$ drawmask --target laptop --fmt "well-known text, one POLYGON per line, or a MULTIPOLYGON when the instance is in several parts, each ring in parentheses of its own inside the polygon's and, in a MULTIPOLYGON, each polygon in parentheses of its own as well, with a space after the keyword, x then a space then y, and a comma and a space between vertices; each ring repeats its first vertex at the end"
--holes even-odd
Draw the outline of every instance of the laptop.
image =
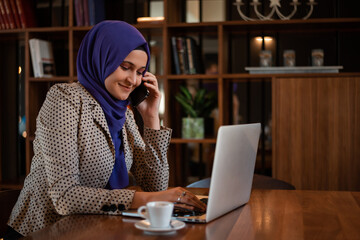
MULTIPOLYGON (((173 219, 188 222, 207 223, 247 203, 250 198, 252 184, 260 132, 260 123, 246 124, 221 126, 218 131, 216 144, 214 161, 213 166, 206 212, 199 215, 191 216, 187 215, 181 216, 173 216, 173 219)), ((122 213, 123 216, 138 216, 136 212, 130 210, 122 213)))

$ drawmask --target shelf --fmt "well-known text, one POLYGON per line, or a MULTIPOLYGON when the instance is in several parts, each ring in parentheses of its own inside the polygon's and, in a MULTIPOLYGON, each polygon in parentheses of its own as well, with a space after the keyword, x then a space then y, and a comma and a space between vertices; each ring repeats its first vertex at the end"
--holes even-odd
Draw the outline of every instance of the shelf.
POLYGON ((171 141, 171 143, 179 144, 190 143, 216 143, 216 139, 214 138, 197 139, 188 139, 176 138, 172 138, 171 141))
MULTIPOLYGON (((41 27, 23 28, 9 29, 3 30, 5 29, 0 29, 0 34, 19 33, 23 33, 30 32, 28 33, 44 32, 48 33, 49 32, 58 32, 79 31, 88 31, 94 26, 64 26, 62 27, 41 27)), ((132 25, 140 30, 145 29, 157 29, 161 30, 164 26, 164 24, 158 24, 160 23, 154 24, 146 24, 141 23, 137 24, 132 25)))
POLYGON ((360 18, 319 18, 317 19, 313 19, 301 20, 303 19, 285 20, 247 21, 242 20, 238 21, 211 22, 191 23, 170 23, 166 26, 170 29, 179 29, 198 30, 202 32, 210 29, 214 29, 220 26, 227 30, 235 30, 248 31, 261 30, 265 31, 274 30, 288 30, 295 31, 302 30, 308 31, 314 29, 322 29, 326 30, 338 28, 345 29, 360 29, 360 18))
POLYGON ((286 74, 297 73, 301 74, 308 73, 338 73, 340 69, 344 69, 343 68, 342 66, 323 66, 319 67, 309 66, 296 66, 294 67, 245 67, 245 70, 249 71, 250 74, 286 74))
POLYGON ((186 74, 182 74, 180 75, 169 75, 167 76, 169 80, 173 80, 186 79, 218 79, 219 77, 219 75, 217 74, 212 75, 200 74, 192 74, 194 75, 186 74))
POLYGON ((47 78, 39 78, 31 77, 29 78, 29 82, 60 82, 58 83, 65 82, 71 82, 76 81, 76 79, 75 77, 63 76, 53 76, 55 77, 47 78))
POLYGON ((23 185, 23 184, 25 177, 19 177, 21 178, 12 181, 6 182, 0 182, 0 192, 1 190, 16 189, 22 189, 23 185))
POLYGON ((23 184, 4 184, 0 183, 0 191, 9 190, 21 190, 23 186, 23 184))
POLYGON ((154 29, 158 28, 160 29, 164 27, 165 26, 166 26, 165 22, 143 22, 145 23, 141 23, 133 24, 134 28, 135 26, 136 28, 141 30, 142 29, 154 29))
MULTIPOLYGON (((137 23, 132 25, 139 29, 161 29, 165 27, 176 30, 180 29, 188 29, 192 31, 198 30, 204 32, 211 30, 216 30, 217 27, 222 26, 228 30, 240 27, 242 31, 251 29, 252 30, 257 30, 261 29, 265 31, 285 29, 296 31, 295 28, 302 29, 307 31, 313 29, 324 29, 328 30, 330 29, 341 28, 341 30, 348 29, 360 29, 360 18, 319 18, 317 19, 310 19, 304 20, 300 19, 288 20, 246 21, 241 20, 237 21, 211 22, 189 23, 172 23, 160 22, 148 23, 137 23)), ((65 26, 63 27, 40 27, 21 29, 23 28, 0 30, 0 34, 34 32, 46 32, 69 31, 69 30, 76 31, 89 31, 93 26, 65 26)))

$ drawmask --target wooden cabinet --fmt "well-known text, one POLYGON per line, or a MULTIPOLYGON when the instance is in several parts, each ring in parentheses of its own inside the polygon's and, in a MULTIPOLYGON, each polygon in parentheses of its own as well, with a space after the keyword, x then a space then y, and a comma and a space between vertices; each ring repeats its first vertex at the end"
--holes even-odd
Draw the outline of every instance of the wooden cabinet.
MULTIPOLYGON (((355 159, 359 157, 359 153, 354 144, 358 142, 359 130, 353 122, 342 132, 340 126, 358 119, 359 106, 351 101, 359 102, 359 81, 356 74, 349 76, 342 82, 343 74, 326 77, 315 77, 311 75, 294 75, 286 77, 268 75, 255 75, 246 73, 244 66, 258 66, 258 50, 253 41, 256 36, 272 35, 274 39, 274 65, 282 65, 282 51, 286 48, 295 48, 299 56, 298 65, 308 65, 308 53, 315 47, 324 46, 327 56, 325 64, 348 66, 344 70, 350 72, 357 72, 357 66, 353 64, 358 56, 347 58, 354 52, 359 53, 358 40, 360 40, 360 18, 323 18, 305 20, 297 19, 285 21, 280 20, 247 22, 228 16, 227 21, 217 22, 184 23, 182 19, 184 11, 184 1, 163 0, 165 22, 141 23, 133 23, 151 44, 151 51, 155 58, 150 68, 157 76, 164 93, 164 111, 161 116, 163 124, 174 129, 169 154, 171 176, 170 186, 185 185, 196 179, 190 176, 200 178, 210 176, 216 140, 216 131, 220 125, 255 122, 262 122, 262 133, 257 164, 257 171, 271 175, 271 167, 274 176, 291 182, 299 188, 318 189, 343 189, 360 190, 360 186, 351 180, 342 178, 349 172, 360 171, 355 159), (214 115, 214 130, 203 139, 197 140, 181 139, 181 124, 182 110, 173 96, 179 90, 179 86, 189 83, 204 86, 217 92, 218 98, 218 105, 214 115), (170 39, 174 36, 192 36, 198 41, 204 61, 211 60, 216 64, 216 72, 191 75, 178 75, 174 74, 170 39), (314 162, 320 161, 333 161, 326 172, 306 162, 304 157, 314 162), (348 102, 347 108, 341 107, 340 102, 330 102, 333 96, 348 102), (335 140, 337 133, 341 133, 339 145, 326 137, 331 133, 335 140), (320 93, 309 96, 307 92, 300 92, 300 88, 309 88, 320 93), (283 148, 283 142, 294 145, 294 148, 283 148), (296 173, 297 164, 302 164, 302 170, 296 173), (309 112, 318 117, 304 118, 309 112), (301 152, 303 148, 310 149, 310 153, 301 152), (319 172, 323 174, 319 183, 317 176, 319 172), (339 162, 347 162, 345 169, 339 162), (339 154, 343 151, 347 153, 338 158, 339 154), (346 81, 346 89, 340 89, 346 81), (326 91, 333 91, 330 97, 326 91), (307 176, 302 181, 299 176, 307 176), (300 103, 306 100, 306 106, 300 103), (302 138, 295 134, 303 134, 302 138), (304 38, 308 41, 303 45, 304 38), (354 48, 349 48, 352 42, 354 48), (315 134, 314 129, 321 135, 315 134), (316 143, 316 150, 312 145, 316 143), (325 90, 322 85, 328 86, 325 90)), ((7 30, 0 30, 1 62, 2 68, 0 84, 3 89, 9 79, 16 81, 18 76, 7 77, 6 70, 16 71, 16 61, 8 61, 3 53, 17 53, 17 47, 11 43, 22 41, 24 48, 24 64, 26 132, 25 145, 25 160, 16 165, 21 171, 15 169, 16 180, 4 176, 8 163, 16 152, 1 155, 0 184, 5 187, 8 181, 21 184, 24 176, 29 172, 33 154, 32 145, 35 135, 36 117, 50 86, 55 83, 77 81, 76 70, 76 55, 82 39, 90 27, 79 27, 75 24, 73 0, 69 0, 67 22, 67 26, 55 27, 41 27, 7 30), (48 78, 33 78, 28 40, 34 37, 41 38, 53 42, 58 73, 56 77, 48 78)), ((7 152, 7 132, 2 129, 13 119, 6 118, 4 111, 10 98, 1 97, 1 133, 1 153, 7 152)), ((113 4, 113 13, 119 5, 108 1, 107 6, 113 4)), ((358 178, 353 180, 359 182, 358 178)))
POLYGON ((360 129, 359 125, 360 115, 360 74, 339 74, 326 76, 299 76, 277 77, 273 79, 273 136, 274 140, 273 147, 273 176, 291 183, 298 189, 341 190, 351 190, 358 191, 360 187, 360 177, 359 173, 360 167, 360 129))

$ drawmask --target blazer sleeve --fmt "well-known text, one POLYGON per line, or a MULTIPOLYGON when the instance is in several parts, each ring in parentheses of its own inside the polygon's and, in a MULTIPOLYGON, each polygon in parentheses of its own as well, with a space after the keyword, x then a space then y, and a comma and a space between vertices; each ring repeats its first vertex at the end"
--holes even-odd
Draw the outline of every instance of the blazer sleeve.
POLYGON ((172 130, 162 126, 160 130, 156 130, 145 127, 143 137, 141 136, 135 121, 134 116, 131 110, 128 109, 126 126, 127 132, 127 144, 128 148, 125 147, 125 155, 133 155, 133 161, 131 171, 135 178, 136 184, 146 191, 160 191, 168 189, 169 173, 169 166, 167 158, 167 154, 171 138, 172 130))
MULTIPOLYGON (((78 146, 80 140, 78 135, 79 133, 80 117, 83 111, 81 98, 64 87, 62 88, 55 85, 50 90, 37 118, 37 127, 36 136, 38 143, 38 154, 42 155, 48 189, 48 194, 57 213, 63 215, 79 213, 104 214, 120 214, 122 210, 129 208, 135 191, 127 190, 108 190, 98 186, 102 184, 93 184, 97 177, 106 175, 103 171, 102 167, 95 167, 87 172, 80 172, 80 158, 81 150, 78 146), (84 183, 82 175, 86 175, 90 182, 84 183)), ((102 161, 101 156, 103 153, 99 152, 98 161, 102 161)), ((95 159, 97 153, 94 153, 93 160, 95 159)), ((94 139, 95 146, 97 139, 94 139)))

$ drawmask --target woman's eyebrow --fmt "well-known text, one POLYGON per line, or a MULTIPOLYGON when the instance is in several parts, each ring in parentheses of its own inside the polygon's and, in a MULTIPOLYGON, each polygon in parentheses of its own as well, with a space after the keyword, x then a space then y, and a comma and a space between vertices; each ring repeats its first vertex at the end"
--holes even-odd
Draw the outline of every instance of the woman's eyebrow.
MULTIPOLYGON (((123 63, 127 63, 133 66, 135 66, 135 64, 129 61, 123 61, 123 63)), ((138 69, 146 68, 146 66, 141 66, 143 67, 139 67, 138 69)))

